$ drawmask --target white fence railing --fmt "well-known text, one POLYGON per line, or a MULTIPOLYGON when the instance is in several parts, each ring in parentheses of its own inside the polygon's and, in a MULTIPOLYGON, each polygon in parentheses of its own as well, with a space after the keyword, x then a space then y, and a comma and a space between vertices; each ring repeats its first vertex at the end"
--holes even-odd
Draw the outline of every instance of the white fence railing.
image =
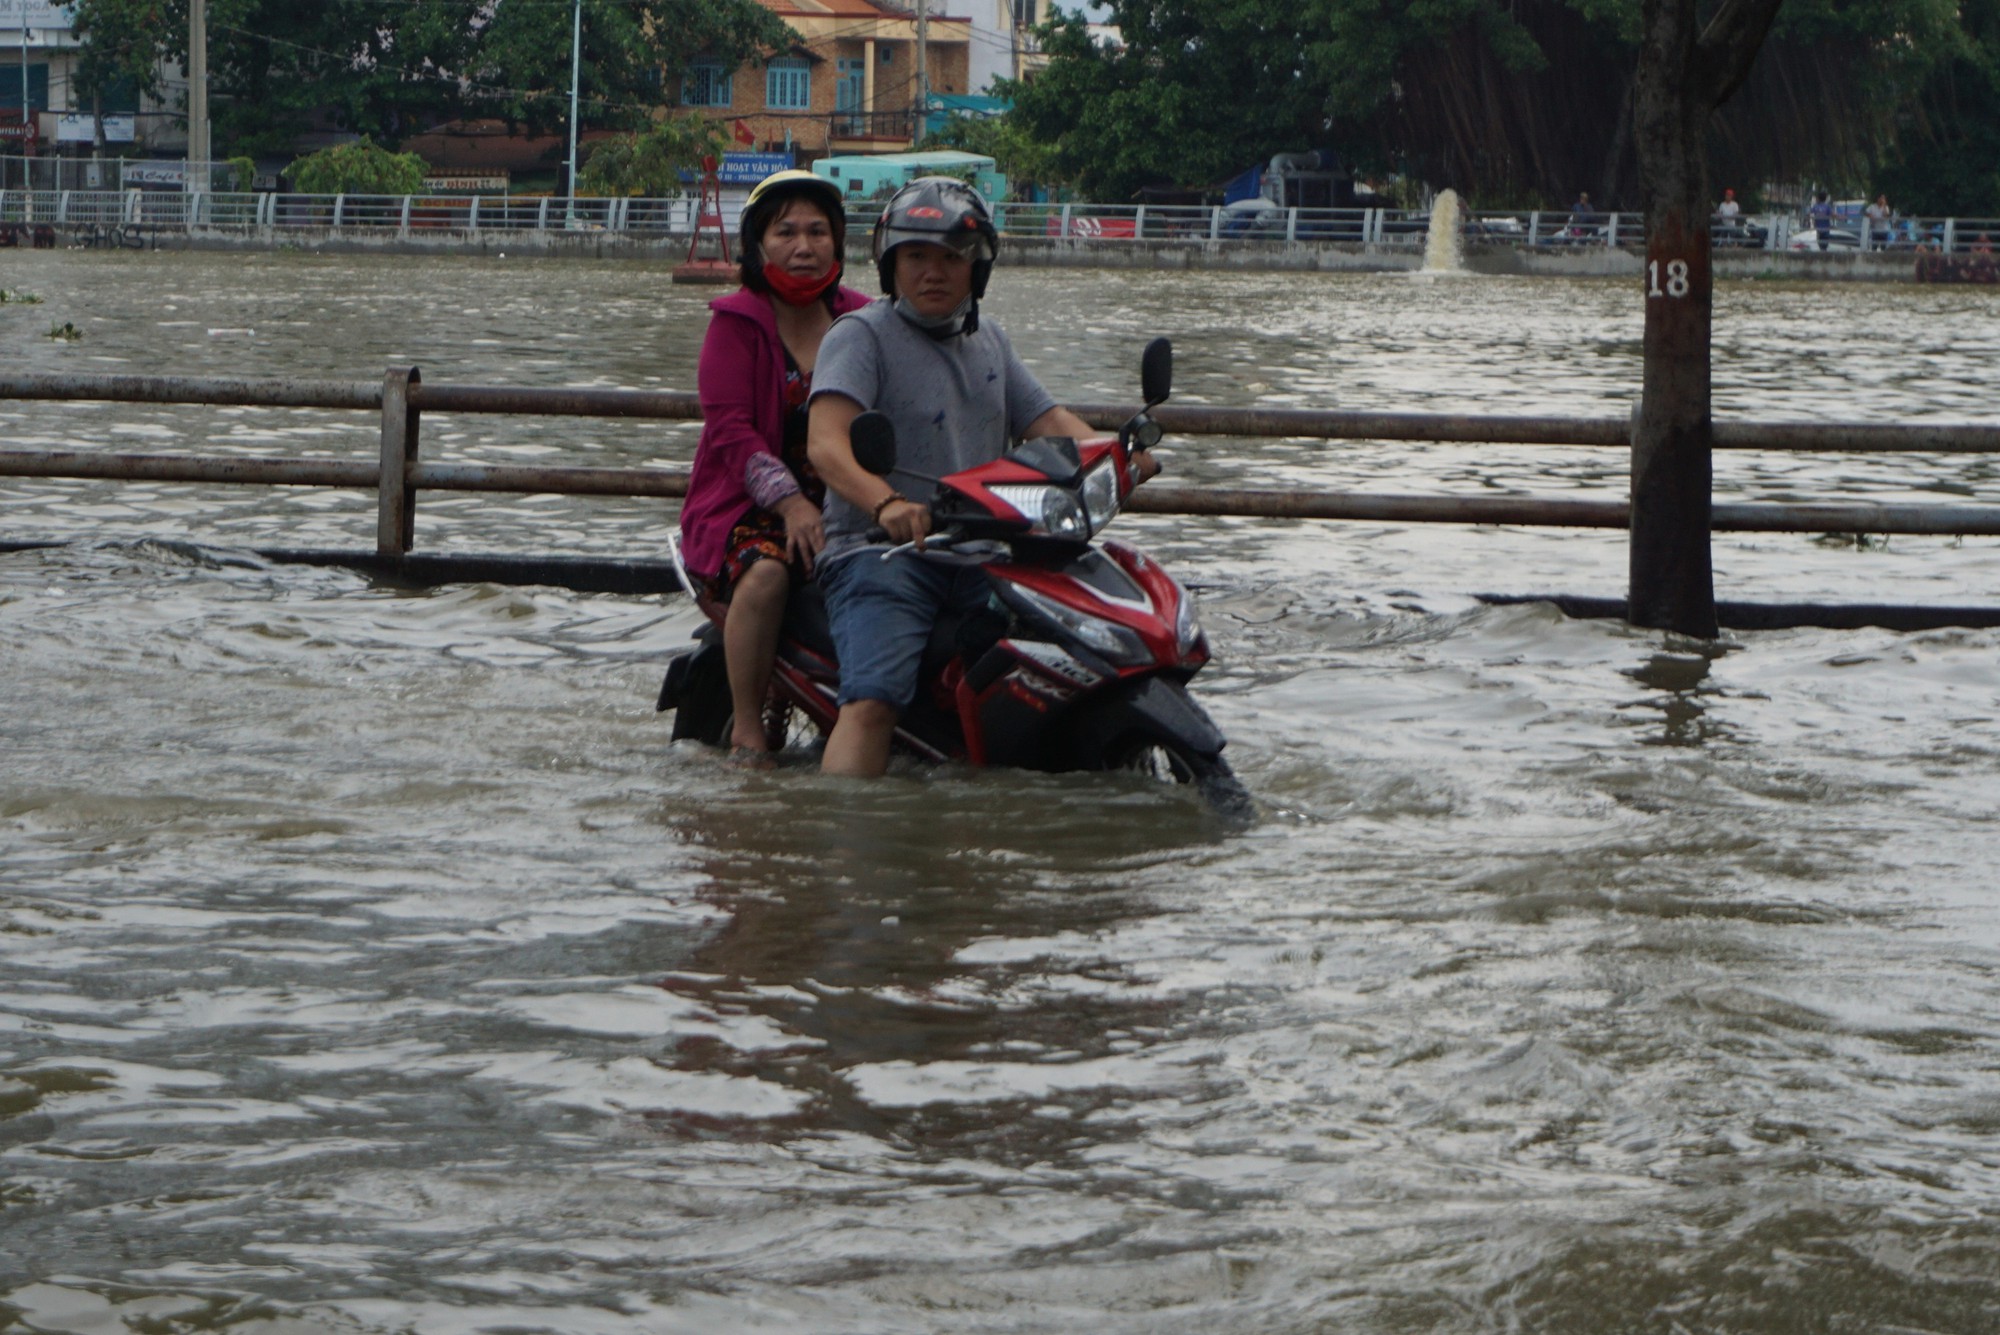
MULTIPOLYGON (((69 229, 131 243, 158 232, 277 232, 307 229, 398 236, 491 231, 612 234, 655 239, 691 237, 696 224, 694 200, 584 197, 311 195, 131 190, 116 191, 0 189, 0 245, 21 225, 69 229)), ((1420 250, 1427 244, 1431 218, 1425 213, 1401 210, 1064 203, 1004 203, 994 208, 1003 235, 1090 244, 1122 242, 1209 244, 1256 243, 1420 250)), ((2000 240, 2000 219, 1904 218, 1869 227, 1838 219, 1823 238, 1809 221, 1783 215, 1714 220, 1713 237, 1717 249, 1892 251, 1985 254, 2000 240)), ((1565 211, 1477 211, 1464 214, 1462 230, 1468 243, 1535 248, 1642 248, 1645 240, 1642 216, 1630 213, 1580 215, 1565 211)), ((880 204, 857 201, 849 210, 850 231, 860 235, 873 221, 880 204)), ((737 204, 725 204, 721 224, 734 235, 737 204)))

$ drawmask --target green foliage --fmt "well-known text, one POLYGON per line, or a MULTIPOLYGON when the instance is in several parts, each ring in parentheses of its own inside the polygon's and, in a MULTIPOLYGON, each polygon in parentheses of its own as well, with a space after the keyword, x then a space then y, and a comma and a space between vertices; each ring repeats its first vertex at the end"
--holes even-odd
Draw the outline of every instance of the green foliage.
POLYGON ((1966 0, 1961 11, 1964 41, 1957 57, 1933 71, 1904 117, 1894 148, 1874 180, 1875 189, 1886 192, 1900 210, 1919 214, 2000 218, 2000 0, 1966 0))
POLYGON ((81 40, 73 72, 77 108, 86 109, 117 88, 153 97, 160 93, 160 55, 172 37, 170 8, 160 0, 71 0, 72 32, 81 40))
POLYGON ((39 295, 19 290, 9 289, 0 289, 0 304, 40 304, 43 300, 39 295))
MULTIPOLYGON (((1051 171, 1099 198, 1125 198, 1141 185, 1211 186, 1278 152, 1329 148, 1360 167, 1402 170, 1475 197, 1564 201, 1585 187, 1609 201, 1632 183, 1636 169, 1627 106, 1645 0, 1108 0, 1109 19, 1125 36, 1122 51, 1097 47, 1080 18, 1060 19, 1041 30, 1049 65, 1033 82, 1015 90, 1012 123, 1050 153, 1051 171)), ((1812 178, 1859 181, 1899 137, 1908 108, 1941 69, 1967 59, 1968 32, 1999 0, 1788 0, 1748 84, 1717 120, 1713 138, 1719 174, 1730 183, 1812 178)), ((1704 15, 1719 9, 1719 0, 1700 0, 1704 15)))
POLYGON ((53 325, 45 337, 56 341, 71 342, 80 341, 83 336, 82 332, 71 322, 66 321, 58 325, 53 325))
POLYGON ((234 189, 239 192, 247 192, 253 189, 256 175, 255 161, 245 155, 230 158, 228 163, 233 179, 234 189))
POLYGON ((671 115, 641 132, 599 141, 578 175, 581 191, 592 194, 670 198, 682 193, 681 170, 697 170, 703 158, 721 155, 727 142, 717 125, 696 114, 671 115))
MULTIPOLYGON (((1029 186, 1059 187, 1063 182, 1055 164, 1055 148, 1032 137, 1021 121, 1011 115, 975 116, 956 113, 919 145, 919 150, 952 149, 993 157, 997 170, 1009 178, 1010 187, 1017 191, 1029 186)), ((1015 86, 1005 85, 998 91, 1002 97, 1011 97, 1019 91, 1015 86)))
POLYGON ((286 173, 294 190, 307 194, 411 195, 421 190, 426 164, 415 154, 393 154, 365 137, 358 141, 324 149, 295 161, 286 173))
MULTIPOLYGON (((573 7, 564 0, 309 0, 207 0, 212 121, 215 142, 229 151, 259 155, 285 153, 304 129, 327 115, 339 126, 390 144, 455 118, 492 117, 535 133, 568 128, 573 7)), ((695 56, 712 56, 734 67, 765 51, 790 48, 797 36, 756 0, 582 0, 581 121, 585 127, 640 128, 658 104, 677 102, 678 74, 695 56)), ((185 64, 188 0, 78 0, 79 4, 157 9, 167 16, 151 54, 185 64)))

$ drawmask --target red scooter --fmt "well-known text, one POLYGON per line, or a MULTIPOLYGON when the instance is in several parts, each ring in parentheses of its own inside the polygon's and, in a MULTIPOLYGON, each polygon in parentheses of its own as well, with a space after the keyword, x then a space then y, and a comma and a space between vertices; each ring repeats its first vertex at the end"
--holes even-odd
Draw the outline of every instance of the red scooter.
MULTIPOLYGON (((1144 408, 1113 437, 1080 442, 1058 437, 1029 440, 998 460, 934 480, 933 530, 917 556, 911 544, 846 560, 950 559, 980 564, 992 594, 982 614, 947 618, 934 630, 923 663, 917 696, 895 734, 898 749, 922 759, 1045 770, 1138 770, 1172 782, 1193 784, 1218 811, 1241 817, 1251 801, 1221 755, 1226 740, 1186 687, 1211 656, 1189 595, 1165 570, 1133 547, 1095 540, 1136 484, 1128 452, 1157 443, 1162 429, 1146 414, 1170 392, 1172 355, 1167 339, 1155 339, 1141 361, 1144 408)), ((795 714, 824 737, 835 722, 839 673, 819 587, 811 582, 793 591, 778 648, 764 723, 775 748, 788 739, 795 714)), ((695 595, 708 622, 697 634, 697 647, 671 660, 657 708, 676 711, 672 736, 722 745, 730 732, 732 708, 723 657, 722 627, 727 608, 695 595)), ((881 413, 867 412, 850 429, 857 462, 883 476, 895 468, 894 428, 881 413)), ((681 570, 684 588, 700 588, 681 570)))

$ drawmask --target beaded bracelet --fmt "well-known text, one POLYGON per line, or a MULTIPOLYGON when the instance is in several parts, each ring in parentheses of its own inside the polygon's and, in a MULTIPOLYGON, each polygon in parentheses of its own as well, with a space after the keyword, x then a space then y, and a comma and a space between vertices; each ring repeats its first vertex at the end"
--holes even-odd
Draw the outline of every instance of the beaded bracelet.
POLYGON ((901 501, 908 501, 902 493, 893 491, 875 506, 871 516, 871 522, 879 524, 882 511, 890 504, 901 501))

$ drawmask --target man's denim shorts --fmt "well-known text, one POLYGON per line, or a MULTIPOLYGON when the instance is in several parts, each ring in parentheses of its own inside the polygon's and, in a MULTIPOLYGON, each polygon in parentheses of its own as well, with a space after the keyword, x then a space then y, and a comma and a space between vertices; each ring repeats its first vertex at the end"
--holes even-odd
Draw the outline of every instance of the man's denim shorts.
POLYGON ((822 565, 816 576, 824 592, 840 667, 839 705, 861 700, 882 700, 902 712, 915 697, 922 656, 934 625, 946 609, 954 606, 973 613, 984 606, 988 596, 986 576, 978 566, 949 564, 902 553, 882 561, 879 550, 865 551, 822 565))

